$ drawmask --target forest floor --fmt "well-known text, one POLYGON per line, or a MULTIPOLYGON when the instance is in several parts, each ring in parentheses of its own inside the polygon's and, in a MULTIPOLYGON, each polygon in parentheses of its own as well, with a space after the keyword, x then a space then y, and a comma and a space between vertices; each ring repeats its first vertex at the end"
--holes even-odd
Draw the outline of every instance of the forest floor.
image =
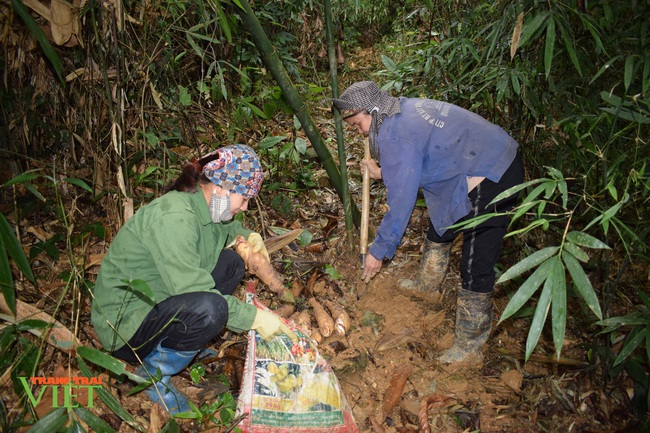
MULTIPOLYGON (((455 314, 455 292, 460 285, 459 266, 461 238, 453 246, 449 274, 445 281, 443 302, 436 304, 431 293, 402 290, 398 281, 416 275, 421 245, 429 223, 426 208, 416 207, 404 238, 393 260, 385 264, 380 274, 368 285, 360 281, 358 251, 348 251, 340 202, 324 180, 319 187, 295 199, 296 218, 286 221, 270 213, 270 206, 260 212, 265 227, 305 228, 315 235, 311 245, 301 247, 294 243, 272 254, 272 260, 289 285, 298 277, 306 287, 296 303, 298 309, 308 309, 307 297, 334 299, 345 307, 351 318, 351 327, 345 336, 331 336, 320 343, 319 350, 335 373, 361 432, 451 432, 551 432, 618 433, 638 431, 638 425, 632 413, 630 400, 634 385, 629 379, 610 381, 599 366, 588 361, 594 333, 583 321, 583 311, 577 303, 569 303, 567 332, 560 360, 555 357, 552 337, 544 332, 532 357, 525 363, 523 358, 530 321, 530 314, 496 324, 508 301, 507 288, 496 286, 494 324, 480 364, 453 366, 437 363, 437 356, 452 344, 455 314), (418 420, 424 401, 431 401, 423 420, 418 420), (335 277, 327 269, 335 269, 335 277)), ((228 332, 210 345, 220 355, 203 360, 206 374, 197 387, 186 371, 174 378, 175 383, 199 406, 211 400, 203 385, 212 385, 212 395, 228 390, 235 395, 239 393, 246 349, 246 336, 228 332), (230 387, 216 386, 217 375, 227 376, 230 387)), ((41 283, 40 288, 21 287, 17 298, 52 313, 67 286, 62 276, 69 271, 69 263, 51 258, 43 250, 32 262, 41 283)), ((106 378, 112 393, 134 419, 151 433, 160 431, 166 416, 141 393, 129 395, 130 384, 106 378)), ((46 347, 39 374, 59 377, 76 366, 65 353, 46 347)), ((50 239, 57 222, 20 221, 25 249, 50 239)), ((79 312, 78 334, 83 344, 100 349, 90 323, 90 299, 85 296, 79 312)), ((95 274, 110 241, 93 243, 83 252, 89 279, 95 274)), ((118 432, 136 431, 97 399, 93 411, 118 432)), ((375 231, 385 210, 381 188, 374 184, 371 229, 375 231)), ((0 386, 5 404, 14 415, 20 412, 13 388, 5 375, 0 386)), ((110 208, 94 214, 89 207, 85 218, 78 215, 84 210, 71 202, 69 212, 75 212, 78 219, 111 221, 110 208)), ((185 432, 226 431, 206 423, 184 420, 178 423, 185 432)), ((505 269, 518 260, 516 240, 507 239, 501 264, 505 269)), ((273 308, 279 305, 259 284, 260 298, 273 308)), ((352 179, 351 192, 360 204, 358 180, 352 179)), ((43 400, 40 409, 41 416, 51 409, 52 402, 43 400)), ((75 302, 66 298, 61 305, 63 311, 75 302)), ((63 322, 73 327, 72 313, 63 322)), ((1 211, 10 216, 10 206, 1 211)))
MULTIPOLYGON (((452 247, 450 271, 444 285, 443 303, 436 304, 430 293, 408 291, 399 287, 399 280, 412 277, 417 273, 421 240, 426 232, 428 217, 425 209, 416 207, 404 240, 392 261, 386 263, 380 274, 368 285, 359 280, 358 255, 349 253, 344 240, 345 227, 333 194, 324 189, 316 199, 323 205, 302 203, 297 221, 269 220, 266 225, 308 229, 315 236, 311 246, 301 247, 294 243, 272 253, 272 260, 289 286, 299 278, 306 287, 297 299, 297 309, 309 309, 308 297, 335 300, 345 307, 351 319, 351 328, 344 338, 335 334, 319 343, 319 351, 334 370, 358 427, 361 432, 407 432, 426 431, 417 419, 424 401, 430 400, 425 423, 433 432, 633 432, 637 425, 630 411, 631 383, 605 383, 598 368, 588 363, 589 333, 578 324, 569 325, 561 359, 555 359, 552 342, 545 333, 530 360, 522 361, 530 318, 510 319, 496 326, 508 298, 501 286, 496 289, 494 324, 482 364, 454 366, 440 364, 435 358, 453 342, 455 291, 460 286, 459 263, 461 238, 452 247), (336 279, 325 269, 336 269, 336 279)), ((226 375, 234 396, 239 393, 246 352, 246 336, 227 332, 210 346, 220 355, 204 359, 206 374, 198 385, 191 381, 188 369, 173 379, 199 408, 229 388, 217 384, 216 377, 226 375)), ((132 384, 111 380, 106 375, 105 381, 122 406, 149 432, 158 432, 168 417, 141 393, 129 395, 132 384)), ((50 284, 40 287, 50 293, 20 293, 19 297, 51 312, 47 299, 56 299, 56 276, 64 270, 42 256, 41 269, 51 269, 50 284)), ((71 367, 67 354, 48 348, 41 364, 43 376, 67 376, 71 367)), ((96 398, 94 412, 120 433, 136 431, 96 398)), ((90 302, 87 298, 81 314, 79 336, 85 345, 100 348, 89 321, 90 302)), ((217 433, 225 430, 208 422, 180 420, 180 431, 217 433)), ((276 297, 258 284, 259 298, 271 308, 281 306, 276 297)), ((101 256, 109 244, 100 241, 87 251, 88 258, 101 256)), ((379 205, 371 219, 371 229, 378 227, 382 213, 379 205)), ((514 245, 508 240, 504 249, 506 262, 514 245)), ((41 415, 52 407, 47 398, 41 404, 41 415)), ((96 264, 88 268, 89 275, 99 270, 96 264)))

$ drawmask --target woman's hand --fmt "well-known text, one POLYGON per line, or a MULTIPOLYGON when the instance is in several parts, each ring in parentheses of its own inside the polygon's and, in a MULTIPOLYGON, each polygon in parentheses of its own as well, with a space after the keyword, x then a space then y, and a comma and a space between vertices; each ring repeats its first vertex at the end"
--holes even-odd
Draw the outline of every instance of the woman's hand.
POLYGON ((251 329, 256 330, 265 341, 271 340, 275 336, 281 334, 287 335, 292 341, 297 342, 298 338, 295 333, 290 330, 288 326, 284 323, 280 317, 270 312, 260 309, 258 309, 251 329))
POLYGON ((369 174, 372 179, 382 179, 382 173, 381 169, 378 165, 374 159, 365 159, 360 162, 362 172, 363 174, 363 170, 367 168, 369 170, 369 174))
POLYGON ((263 240, 260 234, 254 232, 249 235, 247 240, 253 247, 253 252, 260 252, 266 259, 266 260, 270 262, 269 254, 266 248, 263 240))
POLYGON ((370 281, 381 269, 382 265, 382 261, 377 259, 370 254, 367 254, 365 258, 364 265, 362 273, 361 278, 367 285, 370 281))

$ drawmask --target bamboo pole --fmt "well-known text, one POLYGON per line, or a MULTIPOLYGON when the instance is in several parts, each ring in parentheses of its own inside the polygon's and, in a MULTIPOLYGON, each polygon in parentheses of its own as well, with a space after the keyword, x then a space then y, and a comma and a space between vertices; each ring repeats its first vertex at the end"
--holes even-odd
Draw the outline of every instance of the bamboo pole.
MULTIPOLYGON (((338 149, 339 163, 339 168, 342 181, 341 199, 343 204, 348 249, 351 255, 354 248, 354 243, 353 220, 350 200, 347 166, 346 162, 347 158, 343 134, 343 129, 341 115, 338 110, 332 109, 335 122, 335 129, 338 149)), ((333 34, 334 26, 332 21, 331 0, 325 0, 324 3, 327 39, 329 68, 330 72, 332 93, 333 98, 339 98, 336 50, 333 34)))
MULTIPOLYGON (((284 97, 295 113, 312 145, 332 184, 342 201, 345 196, 340 174, 336 165, 304 103, 296 89, 293 85, 276 51, 269 40, 248 2, 242 0, 241 7, 238 11, 246 28, 250 32, 253 42, 259 51, 263 62, 269 70, 281 89, 284 97)), ((360 213, 358 208, 351 204, 351 209, 354 221, 358 226, 360 219, 360 213)))

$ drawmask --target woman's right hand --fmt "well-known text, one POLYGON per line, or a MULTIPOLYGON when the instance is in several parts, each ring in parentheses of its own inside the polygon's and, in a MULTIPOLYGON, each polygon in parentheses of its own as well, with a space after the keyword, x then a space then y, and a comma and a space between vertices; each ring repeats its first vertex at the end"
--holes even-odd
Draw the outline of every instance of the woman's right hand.
POLYGON ((378 165, 374 159, 365 159, 360 162, 362 173, 364 169, 368 169, 369 171, 370 178, 375 179, 382 179, 382 173, 381 169, 378 165))

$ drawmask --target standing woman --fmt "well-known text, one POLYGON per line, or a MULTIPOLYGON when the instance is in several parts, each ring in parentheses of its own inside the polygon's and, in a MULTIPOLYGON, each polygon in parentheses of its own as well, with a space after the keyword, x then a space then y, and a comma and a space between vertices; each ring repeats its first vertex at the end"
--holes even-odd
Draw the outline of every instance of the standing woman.
POLYGON ((510 197, 488 206, 498 194, 523 181, 523 166, 517 143, 500 127, 465 109, 445 102, 420 98, 393 97, 369 80, 353 84, 333 103, 342 113, 345 121, 363 135, 368 135, 372 158, 361 163, 374 179, 383 179, 387 189, 388 212, 384 216, 364 263, 362 278, 367 282, 381 270, 383 259, 392 259, 406 229, 420 188, 423 192, 430 218, 430 224, 416 281, 405 281, 402 287, 439 292, 447 270, 451 243, 461 231, 464 235, 461 265, 462 285, 457 294, 455 337, 454 345, 439 357, 439 362, 452 363, 481 359, 483 346, 489 335, 492 326, 494 271, 509 221, 506 215, 491 218, 475 227, 460 231, 448 228, 455 223, 491 212, 504 213, 514 207, 517 197, 510 197))
POLYGON ((276 315, 258 309, 231 296, 245 275, 245 264, 233 249, 224 249, 238 235, 243 235, 269 259, 261 235, 244 228, 240 222, 231 220, 238 212, 247 210, 248 201, 259 193, 263 177, 260 161, 251 147, 244 145, 231 145, 219 149, 184 166, 181 174, 167 189, 165 194, 139 209, 118 232, 104 259, 93 291, 92 322, 105 349, 117 357, 130 362, 143 362, 136 374, 144 378, 155 377, 159 369, 163 377, 144 391, 147 396, 173 414, 190 410, 188 399, 174 387, 170 379, 188 366, 199 351, 226 328, 239 333, 253 328, 266 340, 282 332, 293 339, 297 338, 276 315), (143 280, 151 291, 153 300, 132 288, 128 281, 143 280))

